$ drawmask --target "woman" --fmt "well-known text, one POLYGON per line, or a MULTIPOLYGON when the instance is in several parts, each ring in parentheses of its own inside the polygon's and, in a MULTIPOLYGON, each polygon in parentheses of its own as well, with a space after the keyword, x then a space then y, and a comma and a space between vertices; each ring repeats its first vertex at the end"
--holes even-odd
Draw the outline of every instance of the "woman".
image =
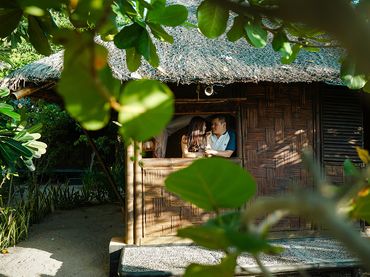
POLYGON ((182 136, 181 142, 182 156, 183 158, 187 157, 188 158, 202 157, 205 156, 205 150, 209 148, 209 141, 210 133, 206 133, 206 121, 201 117, 197 116, 192 118, 189 124, 187 134, 182 136))

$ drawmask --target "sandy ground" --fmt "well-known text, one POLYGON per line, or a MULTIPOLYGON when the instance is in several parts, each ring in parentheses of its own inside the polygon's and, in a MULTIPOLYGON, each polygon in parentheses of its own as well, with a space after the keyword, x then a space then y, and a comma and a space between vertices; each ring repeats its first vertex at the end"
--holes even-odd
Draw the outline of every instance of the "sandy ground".
POLYGON ((108 276, 109 270, 109 257, 108 248, 111 237, 116 236, 122 236, 123 228, 123 222, 120 207, 117 205, 98 205, 100 206, 85 207, 74 210, 64 211, 57 211, 43 220, 40 224, 36 224, 32 226, 28 239, 9 249, 9 254, 0 254, 0 277, 11 277, 56 276, 66 276, 93 277, 108 276))

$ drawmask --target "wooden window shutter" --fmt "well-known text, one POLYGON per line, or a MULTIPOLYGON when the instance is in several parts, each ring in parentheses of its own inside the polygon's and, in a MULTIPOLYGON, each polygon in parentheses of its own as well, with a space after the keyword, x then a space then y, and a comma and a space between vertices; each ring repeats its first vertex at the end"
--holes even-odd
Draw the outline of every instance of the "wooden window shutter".
POLYGON ((358 157, 355 146, 363 147, 364 142, 363 135, 363 113, 361 101, 361 93, 355 91, 351 91, 345 88, 339 87, 336 89, 325 89, 321 90, 321 141, 322 161, 324 165, 342 165, 344 160, 348 158, 355 163, 361 163, 361 161, 358 157))

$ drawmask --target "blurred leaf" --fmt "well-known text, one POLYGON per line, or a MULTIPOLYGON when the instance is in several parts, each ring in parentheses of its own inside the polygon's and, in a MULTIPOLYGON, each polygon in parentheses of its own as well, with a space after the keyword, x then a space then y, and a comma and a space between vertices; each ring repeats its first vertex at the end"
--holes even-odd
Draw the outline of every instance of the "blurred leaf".
POLYGON ((363 74, 358 73, 357 70, 356 66, 354 62, 349 60, 350 59, 344 59, 346 60, 342 61, 340 73, 341 75, 341 79, 345 85, 351 89, 360 89, 364 87, 367 81, 365 75, 363 74))
POLYGON ((267 43, 267 40, 268 34, 266 30, 264 30, 260 24, 256 22, 248 21, 246 25, 244 27, 246 31, 248 37, 254 47, 261 48, 265 47, 267 43))
POLYGON ((103 0, 78 0, 78 3, 76 8, 71 15, 71 20, 73 24, 77 27, 81 24, 80 28, 81 27, 83 27, 87 22, 91 24, 96 24, 101 18, 103 16, 105 5, 104 7, 105 1, 103 0))
POLYGON ((64 60, 64 69, 62 73, 61 78, 58 84, 58 91, 62 96, 65 103, 66 109, 75 119, 81 123, 84 128, 91 130, 96 130, 105 126, 109 120, 110 112, 110 106, 108 99, 111 95, 104 85, 108 80, 95 79, 92 61, 94 60, 93 55, 96 51, 107 51, 101 46, 95 45, 91 35, 85 33, 71 35, 65 47, 64 60), (101 50, 95 50, 96 47, 101 50))
POLYGON ((180 229, 177 232, 177 236, 184 238, 189 238, 193 240, 197 244, 203 247, 216 250, 227 250, 231 245, 229 240, 226 235, 226 230, 222 228, 214 226, 200 225, 202 226, 192 226, 180 229))
POLYGON ((369 153, 367 150, 357 146, 355 148, 359 157, 362 161, 363 162, 366 164, 368 164, 370 162, 370 158, 369 153))
POLYGON ((168 176, 165 182, 167 189, 171 192, 207 211, 213 211, 224 208, 238 208, 254 195, 256 188, 256 184, 252 176, 242 168, 228 160, 220 158, 198 159, 188 167, 173 173, 168 176), (230 180, 233 180, 233 185, 228 187, 230 180))
POLYGON ((29 40, 30 42, 39 53, 45 55, 49 55, 52 53, 47 36, 44 32, 44 31, 41 27, 37 18, 33 16, 29 16, 28 19, 28 28, 29 40))
POLYGON ((132 72, 136 71, 140 66, 141 64, 141 55, 137 52, 135 48, 134 47, 132 48, 126 49, 126 62, 128 69, 132 72))
POLYGON ((148 22, 167 26, 176 26, 180 25, 185 22, 188 16, 188 12, 185 6, 179 5, 172 5, 165 7, 161 6, 156 8, 149 11, 147 17, 148 22))
POLYGON ((9 7, 4 7, 5 3, 1 3, 0 6, 0 38, 4 38, 8 36, 12 33, 13 30, 15 30, 19 23, 22 17, 23 11, 17 6, 15 2, 9 0, 5 0, 5 2, 9 5, 5 5, 9 7))
POLYGON ((173 95, 170 89, 166 85, 154 80, 138 80, 136 81, 129 81, 125 86, 120 101, 122 108, 119 114, 119 121, 122 125, 120 131, 124 138, 131 138, 138 141, 145 141, 160 133, 163 128, 167 125, 171 118, 174 110, 173 103, 173 95))
POLYGON ((355 200, 354 204, 354 208, 352 211, 352 216, 358 219, 361 219, 370 222, 370 189, 369 187, 365 187, 359 192, 358 196, 355 200))
POLYGON ((359 176, 359 171, 349 159, 346 159, 344 162, 344 172, 345 176, 359 176))
POLYGON ((0 98, 3 98, 9 95, 10 94, 10 90, 6 87, 0 87, 0 98))
POLYGON ((241 16, 238 16, 234 18, 234 22, 232 27, 227 33, 227 37, 229 41, 234 42, 238 40, 243 37, 245 33, 244 28, 245 23, 246 23, 245 19, 241 16))
POLYGON ((206 37, 211 38, 215 38, 219 36, 225 32, 227 26, 227 22, 229 17, 229 11, 222 5, 221 5, 219 1, 215 0, 205 0, 198 6, 197 13, 198 25, 200 30, 206 37))
POLYGON ((214 265, 212 265, 190 264, 187 268, 184 276, 189 276, 210 277, 230 277, 234 276, 235 266, 236 268, 237 262, 237 255, 233 254, 229 254, 221 260, 220 264, 214 265))
POLYGON ((150 28, 153 35, 158 39, 162 41, 164 41, 168 42, 172 44, 174 41, 173 37, 164 30, 159 24, 149 23, 148 25, 150 28))

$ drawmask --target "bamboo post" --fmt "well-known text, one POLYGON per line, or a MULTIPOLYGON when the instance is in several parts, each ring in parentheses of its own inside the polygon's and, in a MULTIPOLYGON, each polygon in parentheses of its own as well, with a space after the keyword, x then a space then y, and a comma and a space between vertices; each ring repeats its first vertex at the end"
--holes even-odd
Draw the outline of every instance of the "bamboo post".
POLYGON ((129 144, 126 149, 126 168, 125 197, 125 244, 133 244, 134 240, 134 233, 133 229, 134 221, 134 164, 133 160, 134 156, 134 144, 129 144))
POLYGON ((141 145, 142 146, 141 142, 135 142, 134 145, 134 173, 134 230, 134 244, 139 245, 141 244, 141 240, 143 237, 143 201, 142 174, 142 170, 140 164, 142 157, 141 153, 142 149, 141 145))

